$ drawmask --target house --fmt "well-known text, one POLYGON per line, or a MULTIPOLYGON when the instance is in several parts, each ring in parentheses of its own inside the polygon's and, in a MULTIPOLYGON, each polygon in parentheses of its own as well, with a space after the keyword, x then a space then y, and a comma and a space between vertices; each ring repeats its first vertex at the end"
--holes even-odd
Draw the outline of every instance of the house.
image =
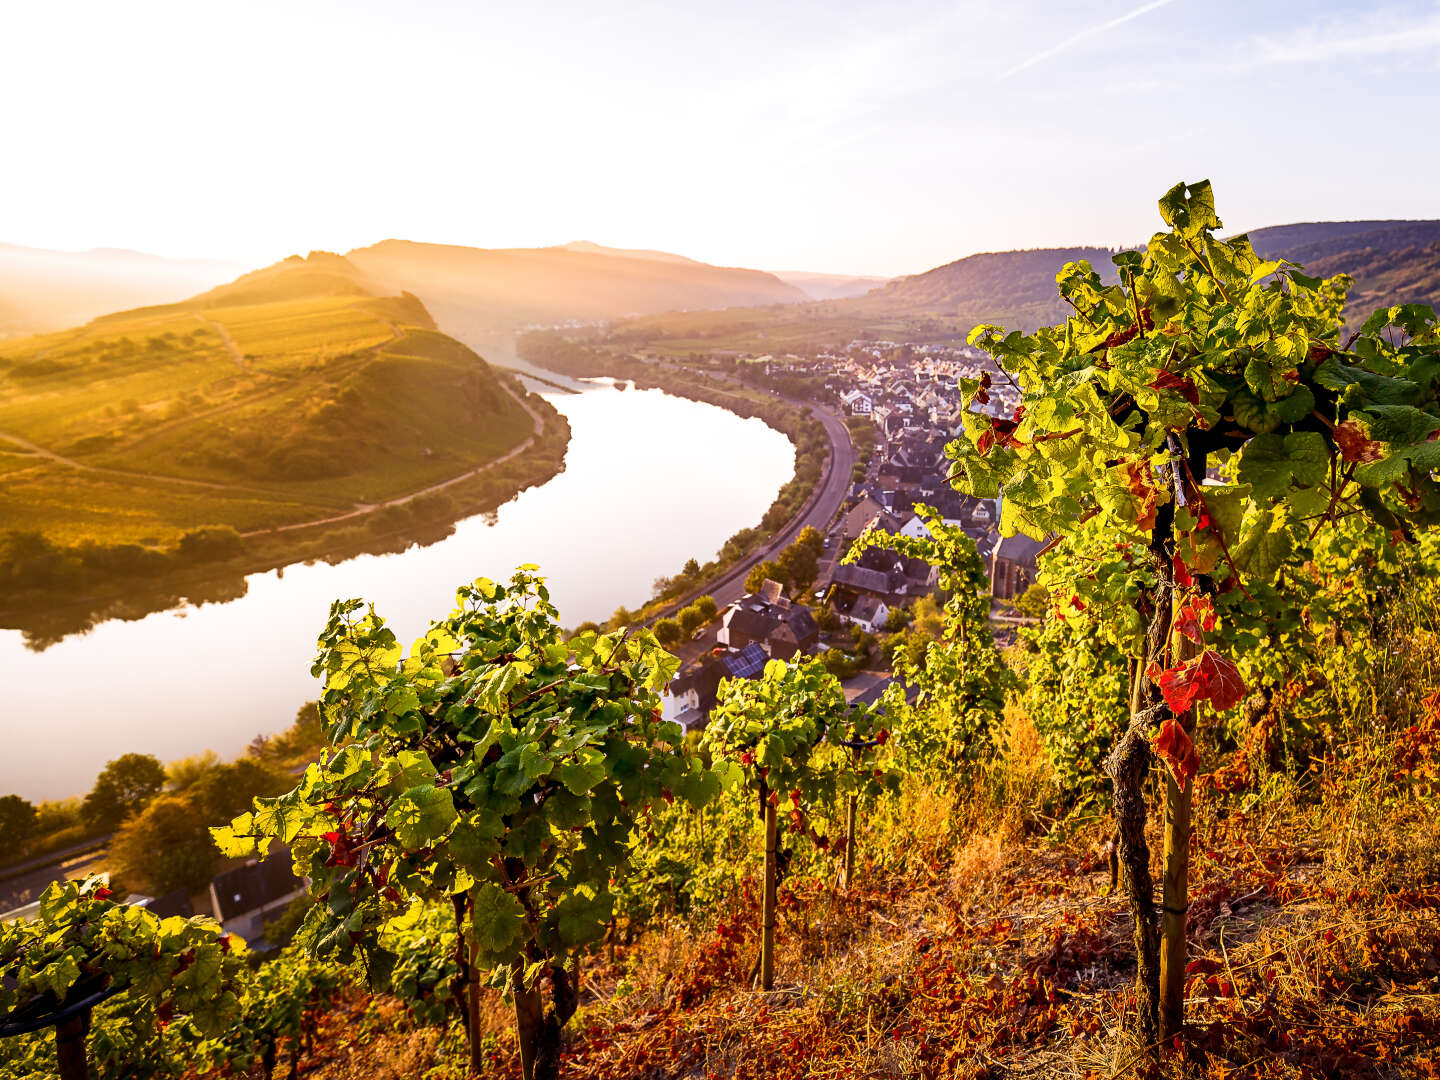
POLYGON ((212 910, 225 931, 254 942, 262 939, 265 925, 279 916, 292 899, 302 892, 302 884, 293 874, 291 857, 288 850, 278 848, 264 861, 252 861, 216 876, 209 885, 212 910))
POLYGON ((819 638, 818 627, 808 609, 800 605, 792 604, 782 596, 778 584, 767 581, 760 594, 748 594, 725 609, 716 641, 734 651, 741 651, 751 645, 758 645, 768 658, 787 660, 799 653, 812 651, 819 638))
POLYGON ((1040 542, 1022 534, 1001 538, 991 554, 991 593, 997 599, 1012 599, 1024 592, 1035 581, 1037 556, 1043 546, 1040 542))
POLYGON ((870 395, 859 389, 853 389, 840 395, 840 400, 849 415, 870 415, 874 404, 873 399, 870 395))
POLYGON ((687 731, 703 729, 718 698, 718 688, 725 678, 758 678, 771 657, 759 643, 751 643, 740 650, 706 655, 691 669, 677 676, 667 688, 675 703, 677 711, 673 719, 687 731))
POLYGON ((834 611, 841 620, 856 626, 868 633, 875 633, 882 629, 891 610, 883 599, 870 595, 846 591, 838 595, 834 611))

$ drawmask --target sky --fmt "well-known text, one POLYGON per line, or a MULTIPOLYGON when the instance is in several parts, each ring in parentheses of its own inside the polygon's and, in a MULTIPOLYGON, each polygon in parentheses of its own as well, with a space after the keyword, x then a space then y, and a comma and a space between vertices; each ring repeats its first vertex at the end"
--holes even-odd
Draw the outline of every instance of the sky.
POLYGON ((723 265, 881 275, 915 273, 981 250, 1141 242, 1160 226, 1154 202, 1175 181, 1211 178, 1227 229, 1321 219, 1440 218, 1440 1, 1391 4, 1191 0, 790 2, 502 3, 486 0, 183 2, 69 0, 63 3, 8 4, 0 14, 0 99, 6 102, 0 157, 0 242, 73 250, 102 246, 263 264, 308 249, 346 250, 391 237, 488 247, 542 246, 575 240, 673 251, 723 265))

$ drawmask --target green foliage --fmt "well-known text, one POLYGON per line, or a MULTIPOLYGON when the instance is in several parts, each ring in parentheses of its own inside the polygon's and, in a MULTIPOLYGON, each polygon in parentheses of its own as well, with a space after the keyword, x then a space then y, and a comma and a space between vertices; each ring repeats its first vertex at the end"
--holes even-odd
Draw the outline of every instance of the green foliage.
POLYGON ((219 853, 215 850, 207 823, 227 820, 246 808, 256 796, 273 796, 289 788, 293 779, 250 758, 244 758, 224 765, 213 760, 193 763, 179 775, 176 789, 159 794, 118 829, 107 850, 119 875, 128 886, 157 895, 182 888, 191 893, 205 887, 219 868, 219 853))
POLYGON ((116 827, 126 819, 141 810, 164 786, 166 778, 164 768, 154 756, 135 753, 128 753, 108 763, 98 776, 94 786, 84 800, 82 812, 87 821, 97 827, 116 827))
POLYGON ((416 641, 407 656, 383 621, 356 600, 334 604, 313 672, 326 678, 321 706, 335 749, 310 767, 300 785, 279 799, 264 800, 214 836, 226 854, 264 853, 273 839, 288 844, 318 898, 297 938, 313 954, 349 958, 357 947, 382 979, 397 963, 382 929, 416 899, 443 902, 459 896, 468 911, 467 932, 477 962, 501 979, 512 963, 563 964, 602 935, 613 907, 612 879, 623 879, 638 826, 650 807, 672 794, 701 806, 718 792, 718 780, 683 750, 679 729, 661 722, 658 695, 677 667, 649 633, 583 634, 564 642, 543 582, 525 567, 505 586, 483 579, 458 591, 459 608, 416 641))
MULTIPOLYGON (((106 1075, 178 1075, 182 1060, 167 1043, 193 1043, 226 1030, 240 1010, 237 988, 245 973, 245 945, 207 918, 158 918, 144 909, 118 903, 98 878, 50 885, 42 896, 38 918, 0 925, 0 968, 8 976, 0 986, 0 1017, 26 1014, 17 1010, 54 1008, 53 1002, 82 997, 106 985, 123 991, 104 1016, 124 1018, 120 1023, 100 1023, 90 1037, 90 1056, 106 1075)), ((10 1078, 51 1072, 53 1040, 33 1036, 0 1042, 0 1077, 10 1078)))
POLYGON ((838 680, 816 659, 791 663, 768 661, 760 680, 726 679, 720 686, 718 699, 701 742, 730 786, 743 777, 747 788, 755 792, 760 804, 779 807, 783 796, 791 800, 790 831, 818 842, 823 839, 809 828, 807 815, 816 807, 830 804, 837 793, 875 796, 898 782, 898 773, 881 765, 889 735, 875 709, 850 709, 838 680))
POLYGON ((672 618, 662 618, 654 623, 652 628, 655 638, 662 646, 669 647, 678 643, 682 637, 682 623, 672 618))
POLYGON ((1015 682, 994 646, 988 627, 989 604, 988 578, 973 541, 957 526, 946 524, 934 509, 918 503, 914 510, 926 526, 927 536, 916 538, 869 530, 856 539, 844 561, 855 562, 870 547, 884 547, 929 562, 939 570, 938 585, 948 597, 942 615, 943 628, 939 640, 916 639, 916 647, 895 650, 895 675, 918 693, 914 707, 908 707, 898 696, 894 702, 896 738, 907 772, 932 776, 950 776, 961 763, 978 761, 991 747, 995 727, 1003 712, 1006 695, 1015 682))
POLYGON ((0 844, 7 850, 20 851, 35 834, 38 820, 38 813, 34 805, 17 795, 11 794, 0 797, 0 844))

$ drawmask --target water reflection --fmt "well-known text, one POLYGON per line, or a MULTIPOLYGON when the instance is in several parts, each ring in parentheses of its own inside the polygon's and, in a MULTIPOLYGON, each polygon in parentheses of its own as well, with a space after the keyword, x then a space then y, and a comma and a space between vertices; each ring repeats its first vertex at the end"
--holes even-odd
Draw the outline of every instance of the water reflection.
POLYGON ((232 756, 257 734, 287 727, 299 705, 317 693, 308 668, 331 600, 359 595, 373 602, 403 640, 411 640, 453 604, 455 586, 480 576, 507 577, 519 563, 539 563, 566 624, 605 617, 620 605, 634 606, 649 595, 656 576, 673 573, 691 556, 705 562, 734 531, 756 524, 793 471, 794 455, 789 441, 762 423, 651 390, 624 392, 601 386, 579 394, 549 393, 547 399, 568 418, 573 432, 564 472, 488 514, 462 521, 444 540, 393 554, 360 556, 334 565, 312 562, 252 576, 215 594, 190 591, 192 603, 125 622, 126 612, 38 653, 26 648, 20 631, 0 631, 0 673, 8 689, 0 716, 0 790, 40 799, 84 791, 106 761, 131 749, 170 759, 210 749, 232 756))

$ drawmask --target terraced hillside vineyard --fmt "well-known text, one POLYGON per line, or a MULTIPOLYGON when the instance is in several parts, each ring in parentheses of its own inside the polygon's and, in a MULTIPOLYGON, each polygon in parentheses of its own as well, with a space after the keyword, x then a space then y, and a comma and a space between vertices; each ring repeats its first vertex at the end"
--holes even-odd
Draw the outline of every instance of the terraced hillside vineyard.
POLYGON ((263 543, 278 551, 301 525, 351 527, 381 520, 391 502, 453 520, 451 480, 526 450, 539 438, 563 448, 563 427, 548 406, 503 379, 467 347, 438 331, 422 303, 412 295, 380 296, 348 261, 335 254, 317 253, 286 260, 183 302, 116 313, 66 331, 0 342, 0 564, 0 579, 30 590, 153 568, 156 554, 227 557, 263 543))

